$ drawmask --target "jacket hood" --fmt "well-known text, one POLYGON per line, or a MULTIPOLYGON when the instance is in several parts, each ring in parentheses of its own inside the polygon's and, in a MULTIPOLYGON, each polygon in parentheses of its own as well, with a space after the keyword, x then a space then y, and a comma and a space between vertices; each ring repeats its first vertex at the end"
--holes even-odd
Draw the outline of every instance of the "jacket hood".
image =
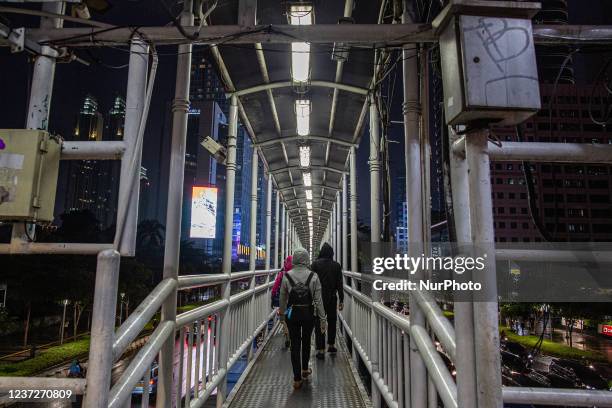
POLYGON ((296 248, 293 254, 292 263, 293 261, 293 266, 297 266, 299 265, 306 266, 308 267, 310 263, 310 258, 308 252, 303 248, 296 248))
POLYGON ((332 247, 327 243, 324 243, 320 250, 319 254, 319 258, 333 259, 334 252, 332 247))
POLYGON ((284 262, 284 266, 283 267, 284 271, 288 271, 292 269, 293 267, 292 258, 294 258, 290 255, 288 256, 287 256, 284 262))

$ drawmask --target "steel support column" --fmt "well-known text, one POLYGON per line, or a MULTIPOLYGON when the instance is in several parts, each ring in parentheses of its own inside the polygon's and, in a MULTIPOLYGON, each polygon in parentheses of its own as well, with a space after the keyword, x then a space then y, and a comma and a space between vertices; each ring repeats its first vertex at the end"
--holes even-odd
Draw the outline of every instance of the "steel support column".
POLYGON ((258 161, 259 157, 257 148, 253 148, 251 167, 251 196, 250 219, 250 242, 249 265, 249 270, 256 270, 257 248, 256 236, 257 230, 257 204, 258 196, 257 198, 258 184, 258 169, 259 165, 258 161))
MULTIPOLYGON (((465 291, 461 293, 455 293, 456 296, 462 296, 460 300, 455 299, 454 306, 455 315, 454 320, 457 353, 454 363, 457 370, 456 380, 458 405, 462 407, 471 407, 478 408, 476 389, 476 373, 474 339, 474 325, 473 304, 465 291)), ((454 154, 450 154, 450 176, 453 206, 453 217, 455 226, 457 247, 461 250, 468 250, 468 246, 471 242, 470 211, 468 173, 467 161, 454 154)), ((457 137, 449 126, 449 145, 453 144, 457 137)))
POLYGON ((275 208, 274 233, 274 260, 273 264, 275 269, 279 269, 279 225, 280 203, 280 195, 278 190, 276 191, 275 208))
POLYGON ((369 99, 370 129, 370 141, 369 145, 370 149, 369 159, 370 183, 371 187, 370 202, 371 230, 371 242, 380 242, 381 221, 380 212, 380 162, 379 158, 380 148, 379 116, 374 95, 370 94, 369 99))
MULTIPOLYGON (((175 88, 175 96, 172 106, 173 115, 172 120, 172 134, 169 175, 168 204, 167 208, 163 278, 178 279, 178 273, 179 261, 184 180, 185 155, 190 82, 192 45, 188 43, 179 45, 178 49, 175 88)), ((172 407, 174 356, 174 339, 172 335, 161 348, 159 356, 159 381, 156 399, 156 406, 163 407, 172 407)), ((175 288, 163 304, 161 314, 161 321, 176 321, 177 292, 175 288)), ((180 25, 187 26, 193 25, 192 0, 186 0, 180 21, 180 25)))
MULTIPOLYGON (((222 263, 222 273, 231 276, 233 218, 234 208, 236 160, 238 121, 238 98, 233 96, 230 100, 228 136, 227 142, 226 177, 224 235, 224 241, 222 263)), ((230 306, 220 313, 219 332, 219 338, 218 342, 219 346, 219 369, 225 368, 229 357, 229 340, 230 322, 227 317, 230 306)), ((221 407, 225 401, 226 382, 225 378, 218 389, 216 403, 217 407, 221 407)), ((221 294, 224 300, 229 301, 231 293, 231 284, 228 279, 221 287, 221 294)))
POLYGON ((468 169, 470 214, 472 242, 477 252, 477 256, 485 257, 485 268, 481 270, 473 269, 473 280, 482 284, 482 289, 478 295, 479 299, 473 304, 474 310, 474 338, 476 353, 477 388, 478 406, 490 408, 503 408, 501 385, 501 366, 499 349, 498 312, 493 220, 490 175, 490 161, 487 153, 488 133, 487 129, 470 133, 466 136, 466 157, 468 169))
POLYGON ((286 209, 283 202, 281 209, 281 220, 280 236, 281 234, 280 241, 280 265, 282 269, 286 255, 285 235, 286 233, 286 214, 287 216, 286 209))
MULTIPOLYGON (((369 100, 369 120, 370 124, 369 155, 370 188, 370 214, 371 234, 370 241, 372 244, 372 251, 375 252, 377 248, 375 247, 380 241, 380 177, 379 173, 380 165, 379 157, 380 147, 379 120, 379 116, 374 95, 370 93, 369 100)), ((370 311, 370 327, 372 327, 370 334, 370 358, 372 373, 379 373, 380 365, 378 350, 378 345, 381 334, 378 329, 378 316, 373 307, 370 311)), ((382 406, 381 399, 381 393, 377 386, 374 376, 372 374, 371 393, 372 404, 374 408, 378 408, 382 406)), ((380 292, 375 290, 371 290, 371 298, 373 303, 380 301, 380 292)), ((374 252, 372 256, 378 256, 374 252)))
POLYGON ((119 239, 120 245, 119 252, 134 257, 136 244, 136 233, 138 218, 138 209, 140 186, 139 182, 142 153, 142 143, 136 152, 139 131, 146 98, 148 59, 149 46, 137 36, 131 41, 125 113, 124 140, 126 149, 121 162, 117 220, 124 223, 119 239), (132 155, 136 155, 136 172, 132 167, 132 155))
POLYGON ((348 219, 347 196, 347 177, 345 174, 342 179, 342 242, 342 266, 343 270, 349 270, 348 261, 348 225, 348 219))
POLYGON ((355 147, 351 147, 349 152, 350 162, 349 169, 350 167, 350 249, 351 271, 358 272, 358 243, 357 220, 357 189, 356 166, 356 151, 355 147))
POLYGON ((272 192, 273 186, 272 179, 271 175, 268 175, 266 202, 266 233, 265 240, 266 244, 265 253, 265 270, 270 270, 271 261, 271 233, 272 211, 272 192))
POLYGON ((225 209, 224 232, 223 252, 222 263, 222 273, 227 274, 231 274, 232 248, 232 239, 233 221, 234 205, 235 185, 236 163, 237 136, 238 122, 238 102, 236 97, 232 97, 230 101, 229 118, 229 123, 227 145, 226 174, 225 209))
POLYGON ((108 408, 111 380, 111 372, 113 364, 112 353, 112 348, 114 337, 115 317, 119 276, 120 256, 117 251, 110 249, 99 253, 97 259, 94 299, 92 314, 91 343, 89 353, 86 394, 84 400, 84 406, 91 408, 108 408))
POLYGON ((342 209, 341 198, 340 194, 337 194, 336 199, 336 206, 337 210, 336 219, 336 246, 335 250, 336 258, 337 262, 342 263, 342 253, 343 243, 342 237, 344 232, 342 228, 342 209))
MULTIPOLYGON (((406 194, 408 217, 408 231, 409 255, 417 257, 423 253, 423 203, 421 150, 419 133, 420 111, 418 72, 417 59, 413 57, 415 52, 413 47, 403 49, 403 69, 404 103, 403 109, 405 140, 406 184, 406 194)), ((427 408, 427 373, 424 362, 418 350, 415 342, 410 342, 410 370, 411 392, 411 408, 427 408)), ((409 300, 411 315, 411 323, 425 328, 425 318, 414 296, 410 296, 409 300)), ((412 20, 408 8, 408 2, 404 0, 404 11, 402 18, 402 24, 410 24, 412 20)), ((423 275, 422 271, 418 271, 414 276, 416 280, 421 279, 423 275)))

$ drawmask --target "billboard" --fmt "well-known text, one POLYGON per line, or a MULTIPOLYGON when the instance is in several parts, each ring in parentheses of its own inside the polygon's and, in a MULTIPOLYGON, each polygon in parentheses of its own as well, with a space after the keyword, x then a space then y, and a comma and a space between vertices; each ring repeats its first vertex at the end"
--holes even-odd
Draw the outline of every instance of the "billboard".
POLYGON ((190 232, 190 238, 215 238, 217 206, 217 188, 213 187, 192 186, 192 193, 191 217, 190 232))

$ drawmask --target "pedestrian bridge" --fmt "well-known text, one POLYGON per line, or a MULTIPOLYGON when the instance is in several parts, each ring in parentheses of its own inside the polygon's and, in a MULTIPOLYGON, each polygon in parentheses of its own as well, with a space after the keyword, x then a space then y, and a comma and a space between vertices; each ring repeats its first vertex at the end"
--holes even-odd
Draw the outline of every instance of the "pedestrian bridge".
MULTIPOLYGON (((140 386, 144 393, 138 405, 164 408, 222 406, 276 407, 280 406, 428 408, 501 408, 506 404, 612 407, 612 394, 607 391, 502 387, 494 259, 500 255, 492 249, 485 267, 478 277, 492 292, 488 302, 454 302, 454 323, 449 322, 430 293, 411 291, 408 316, 386 308, 378 292, 370 290, 370 275, 359 273, 357 159, 356 149, 365 133, 369 143, 369 179, 358 181, 369 188, 370 242, 380 242, 389 208, 382 209, 393 174, 381 173, 388 158, 387 132, 393 112, 402 110, 408 230, 417 257, 430 247, 429 169, 429 99, 430 44, 437 44, 439 34, 429 18, 420 16, 418 1, 346 1, 281 2, 277 0, 208 2, 184 0, 182 13, 170 24, 158 27, 104 23, 69 17, 78 27, 63 28, 64 2, 45 2, 41 27, 19 31, 0 25, 1 45, 11 45, 15 51, 34 50, 35 56, 27 128, 47 130, 57 53, 72 61, 82 47, 129 47, 129 66, 124 140, 63 142, 61 160, 122 160, 116 234, 113 244, 33 243, 22 222, 14 223, 11 244, 0 244, 0 252, 14 254, 57 253, 98 255, 87 379, 1 378, 0 389, 69 389, 84 396, 86 408, 123 408, 132 403, 133 389, 140 386), (178 276, 186 145, 193 47, 205 48, 219 73, 229 99, 228 132, 224 148, 210 148, 225 167, 225 212, 222 274, 178 276), (309 386, 294 392, 291 388, 290 363, 275 331, 276 311, 270 308, 270 289, 283 259, 300 245, 313 253, 326 241, 330 241, 344 270, 345 307, 338 319, 346 347, 335 357, 312 361, 314 374, 309 386), (178 45, 175 98, 172 105, 172 134, 167 211, 163 279, 119 327, 115 328, 120 258, 135 255, 142 143, 159 59, 156 48, 178 45), (236 162, 236 139, 241 125, 253 141, 249 272, 231 271, 236 162), (258 198, 257 173, 260 159, 267 175, 266 218, 266 262, 264 270, 256 270, 256 223, 258 198), (117 381, 111 384, 111 367, 160 311, 154 331, 117 381), (202 287, 218 287, 218 299, 177 315, 177 292, 202 287), (228 393, 228 373, 246 355, 251 364, 236 388, 228 393), (402 84, 401 110, 393 98, 391 78, 402 84), (159 364, 158 378, 150 378, 153 364, 159 364), (274 227, 272 221, 272 196, 275 200, 274 227), (456 367, 452 371, 440 352, 456 367)), ((567 159, 612 164, 612 147, 604 144, 582 146, 569 143, 489 143, 486 129, 470 129, 466 137, 451 131, 448 137, 450 178, 456 242, 475 242, 494 247, 489 160, 562 162, 567 159)), ((529 19, 538 5, 529 3, 452 1, 441 11, 438 23, 449 21, 449 15, 470 10, 478 16, 525 19, 527 48, 534 43, 611 43, 610 27, 537 26, 532 29, 529 19)), ((522 257, 560 256, 527 251, 522 257)), ((481 38, 484 47, 498 39, 481 38)), ((443 64, 449 56, 439 53, 443 64)))

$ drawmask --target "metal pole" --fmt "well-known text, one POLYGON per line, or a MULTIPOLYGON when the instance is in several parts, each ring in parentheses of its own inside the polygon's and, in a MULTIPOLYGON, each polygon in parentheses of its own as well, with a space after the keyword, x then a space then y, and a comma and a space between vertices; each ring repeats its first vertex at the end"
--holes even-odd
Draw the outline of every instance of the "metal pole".
MULTIPOLYGON (((173 103, 172 134, 166 226, 163 278, 178 279, 179 255, 180 249, 182 208, 183 194, 187 123, 189 102, 192 45, 190 43, 178 45, 177 68, 175 86, 175 96, 173 103)), ((160 350, 159 359, 159 380, 155 406, 164 407, 172 407, 174 343, 174 336, 170 336, 160 350)), ((163 304, 161 314, 161 321, 176 321, 177 290, 174 289, 163 304)), ((192 0, 185 0, 180 24, 184 26, 193 26, 192 0)))
POLYGON ((374 95, 370 94, 369 99, 370 127, 370 145, 369 164, 371 191, 370 198, 371 230, 371 242, 380 242, 381 221, 380 214, 380 162, 379 157, 380 147, 379 116, 374 95))
POLYGON ((357 190, 356 167, 356 152, 355 147, 351 147, 350 150, 350 194, 350 246, 351 271, 358 272, 358 248, 357 244, 358 240, 357 231, 357 190))
MULTIPOLYGON (((56 63, 57 51, 50 46, 44 45, 41 48, 41 55, 36 56, 32 76, 32 81, 29 98, 29 103, 26 124, 26 129, 38 129, 47 130, 53 88, 56 63)), ((25 229, 25 224, 21 223, 14 223, 12 226, 11 241, 11 246, 17 245, 29 241, 25 229)), ((42 10, 56 14, 64 14, 65 10, 65 2, 55 2, 53 3, 43 3, 42 10)), ((42 17, 40 21, 40 26, 42 29, 53 28, 61 28, 63 25, 63 20, 54 18, 42 17)), ((36 227, 31 227, 28 235, 33 236, 36 227)))
POLYGON ((485 297, 474 303, 474 330, 476 356, 478 407, 502 408, 501 375, 501 366, 499 348, 498 315, 494 236, 489 160, 487 153, 488 130, 480 130, 469 134, 466 138, 466 157, 468 169, 470 214, 470 220, 473 246, 478 250, 478 256, 485 257, 485 268, 481 270, 473 270, 473 280, 482 284, 482 291, 477 295, 485 297))
MULTIPOLYGON (((237 131, 238 129, 238 98, 233 95, 230 100, 229 123, 227 149, 226 180, 226 199, 223 254, 222 265, 222 273, 231 276, 232 244, 233 216, 235 188, 236 158, 237 131)), ((221 368, 224 368, 229 358, 229 328, 231 323, 227 317, 229 314, 229 306, 219 314, 220 322, 219 330, 220 334, 217 343, 219 347, 219 355, 218 360, 221 368)), ((216 402, 218 407, 222 406, 225 400, 226 380, 223 380, 218 389, 216 402)), ((224 299, 229 301, 231 289, 229 278, 221 287, 221 293, 224 299)), ((206 372, 207 364, 204 364, 204 372, 206 372)))
MULTIPOLYGON (((371 94, 369 98, 370 129, 369 158, 370 183, 371 187, 370 198, 371 240, 372 246, 372 251, 377 252, 375 246, 380 240, 380 184, 379 171, 380 167, 379 154, 380 148, 379 117, 375 97, 371 94)), ((372 365, 372 373, 380 373, 379 349, 379 342, 381 334, 378 330, 371 330, 370 335, 370 351, 371 349, 370 361, 372 365)), ((381 399, 381 393, 377 386, 373 374, 371 386, 371 396, 373 408, 377 408, 382 406, 381 399)), ((372 328, 378 328, 378 317, 373 307, 370 309, 370 323, 372 328)), ((380 299, 380 292, 372 290, 371 295, 372 303, 377 303, 380 299)))
POLYGON ((252 152, 251 185, 251 196, 250 219, 250 245, 249 268, 252 271, 256 269, 257 247, 256 237, 257 229, 257 207, 258 167, 258 148, 254 147, 252 152))
MULTIPOLYGON (((467 293, 456 293, 461 299, 455 299, 454 306, 455 315, 454 322, 456 341, 456 349, 455 366, 457 370, 457 398, 459 407, 471 407, 478 408, 476 393, 476 373, 474 339, 474 312, 471 295, 469 299, 467 293)), ((470 213, 469 190, 467 162, 454 154, 450 154, 450 176, 453 204, 453 212, 456 234, 457 248, 466 247, 471 241, 470 213)), ((449 144, 451 145, 457 138, 449 126, 449 144)))
MULTIPOLYGON (((420 110, 418 74, 417 60, 414 56, 414 51, 404 47, 403 54, 403 69, 404 103, 403 109, 405 140, 406 187, 408 218, 408 230, 409 254, 416 257, 421 256, 423 249, 423 215, 421 153, 419 133, 420 110)), ((410 342, 410 354, 411 408, 425 408, 427 404, 427 373, 423 359, 419 353, 415 342, 410 342)), ((410 317, 411 323, 425 328, 425 318, 413 296, 409 296, 410 317)), ((411 24, 412 19, 408 10, 408 2, 404 0, 404 11, 402 17, 402 24, 411 24)), ((424 276, 421 270, 414 275, 414 280, 419 280, 424 276)))
POLYGON ((61 323, 60 332, 60 344, 63 344, 64 338, 64 331, 66 315, 67 303, 66 299, 62 301, 63 305, 63 310, 61 323))
POLYGON ((265 270, 270 270, 271 248, 271 232, 272 210, 272 188, 273 188, 271 175, 268 175, 267 191, 266 200, 266 238, 265 236, 266 243, 265 266, 265 270))
POLYGON ((222 273, 228 274, 231 272, 232 250, 232 241, 233 219, 234 205, 235 185, 236 163, 236 152, 238 119, 238 106, 237 97, 232 96, 230 101, 229 118, 229 124, 227 146, 225 206, 224 235, 224 240, 222 264, 222 273))
POLYGON ((280 232, 281 236, 280 243, 280 264, 281 268, 284 264, 284 261, 286 257, 285 242, 285 238, 286 216, 286 209, 284 204, 283 203, 281 210, 281 225, 280 232))
POLYGON ((336 218, 336 250, 335 248, 336 259, 339 263, 342 262, 342 250, 344 245, 342 243, 342 238, 344 231, 342 228, 342 212, 341 195, 337 193, 336 200, 336 207, 337 211, 336 218))
POLYGON ((280 195, 278 190, 276 191, 275 208, 275 213, 274 236, 274 269, 279 269, 279 224, 280 202, 280 195))
POLYGON ((126 99, 124 139, 126 149, 121 162, 117 220, 126 219, 120 240, 120 252, 129 256, 135 256, 137 221, 138 223, 139 182, 141 164, 142 148, 142 143, 139 150, 135 152, 137 159, 136 171, 132 172, 131 164, 133 155, 136 148, 141 119, 143 114, 146 97, 148 62, 149 48, 143 40, 136 36, 131 42, 126 99))
POLYGON ((94 299, 92 314, 91 340, 90 345, 87 375, 87 385, 84 406, 88 408, 104 408, 108 407, 111 378, 111 371, 113 363, 112 354, 112 346, 114 338, 115 315, 119 274, 120 255, 117 251, 110 249, 99 253, 97 260, 94 299))
POLYGON ((347 196, 347 177, 345 174, 342 179, 342 230, 344 241, 342 248, 342 264, 343 270, 348 270, 348 253, 347 242, 346 238, 348 233, 348 219, 347 196))

